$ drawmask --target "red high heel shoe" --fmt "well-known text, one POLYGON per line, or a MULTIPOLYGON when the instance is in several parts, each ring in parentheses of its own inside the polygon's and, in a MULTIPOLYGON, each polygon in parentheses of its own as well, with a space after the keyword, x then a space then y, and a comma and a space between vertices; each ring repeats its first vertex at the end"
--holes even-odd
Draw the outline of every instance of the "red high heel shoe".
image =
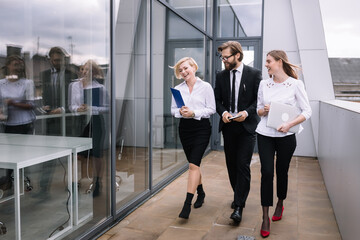
POLYGON ((284 207, 283 205, 281 215, 279 216, 274 216, 273 214, 272 221, 278 221, 282 219, 283 211, 284 211, 284 207))
MULTIPOLYGON (((270 234, 270 228, 269 231, 266 231, 261 229, 260 233, 263 238, 265 238, 269 236, 270 234)), ((270 227, 270 217, 269 219, 269 229, 270 227)))

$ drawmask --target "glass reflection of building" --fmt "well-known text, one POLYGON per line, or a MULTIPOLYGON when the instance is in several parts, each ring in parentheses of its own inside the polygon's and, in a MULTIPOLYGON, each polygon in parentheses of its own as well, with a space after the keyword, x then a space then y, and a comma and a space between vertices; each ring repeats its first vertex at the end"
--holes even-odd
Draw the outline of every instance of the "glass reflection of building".
MULTIPOLYGON (((0 144, 6 146, 11 143, 20 151, 26 147, 36 147, 45 153, 46 149, 71 149, 72 164, 68 164, 67 157, 51 157, 29 165, 19 170, 20 194, 17 203, 13 176, 0 182, 0 221, 6 224, 7 234, 1 235, 1 239, 60 239, 91 238, 129 213, 138 205, 186 170, 187 162, 181 146, 177 132, 178 121, 170 115, 171 94, 169 88, 181 83, 173 75, 172 65, 183 56, 192 56, 199 65, 198 76, 214 85, 215 73, 222 69, 221 61, 216 57, 216 47, 226 40, 239 40, 244 47, 246 64, 261 69, 262 21, 263 2, 259 0, 182 0, 67 1, 25 1, 3 1, 0 12, 4 19, 12 20, 0 26, 2 37, 0 41, 0 66, 4 68, 6 56, 17 55, 25 60, 28 78, 34 80, 36 115, 35 128, 32 139, 17 138, 0 132, 0 144), (86 111, 68 111, 66 104, 59 106, 62 110, 53 114, 44 107, 43 91, 46 81, 59 81, 56 86, 62 102, 66 103, 70 98, 64 83, 67 73, 71 73, 69 86, 80 85, 84 72, 84 65, 89 59, 94 60, 103 72, 102 77, 92 74, 92 89, 103 85, 109 97, 108 111, 97 111, 104 106, 97 90, 80 91, 79 99, 89 105, 86 111), (49 55, 50 49, 57 46, 65 50, 61 70, 55 70, 49 55), (97 143, 93 141, 99 128, 103 129, 101 155, 96 155, 94 147, 97 143), (49 128, 54 121, 59 123, 60 136, 50 136, 49 128), (41 73, 49 69, 49 80, 41 81, 41 73), (91 95, 91 101, 84 99, 85 92, 91 95), (96 115, 101 115, 101 121, 94 120, 96 115), (45 183, 45 191, 39 191, 45 183), (32 189, 25 188, 31 184, 32 189), (70 147, 65 143, 73 143, 70 147)), ((208 149, 222 149, 222 141, 217 129, 219 118, 214 115, 212 119, 213 133, 208 149)), ((1 164, 0 177, 5 176, 6 166, 1 164)))

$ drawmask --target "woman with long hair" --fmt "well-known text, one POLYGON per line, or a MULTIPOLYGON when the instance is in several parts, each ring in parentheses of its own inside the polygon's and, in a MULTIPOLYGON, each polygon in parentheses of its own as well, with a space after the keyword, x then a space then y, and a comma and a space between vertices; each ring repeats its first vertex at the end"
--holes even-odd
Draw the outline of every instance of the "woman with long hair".
MULTIPOLYGON (((310 118, 312 113, 303 82, 299 80, 296 72, 297 66, 290 63, 285 52, 281 50, 273 50, 267 54, 265 66, 267 68, 270 78, 260 82, 257 104, 257 112, 261 119, 256 129, 257 135, 259 155, 261 164, 261 202, 263 213, 263 220, 260 233, 262 237, 267 237, 270 233, 270 228, 269 207, 273 205, 273 188, 274 166, 274 157, 276 153, 276 171, 277 195, 278 199, 274 213, 272 217, 272 221, 278 221, 282 219, 284 208, 283 201, 287 198, 288 178, 288 172, 291 159, 296 148, 296 138, 295 133, 289 132, 290 128, 301 123, 310 118), (298 107, 298 116, 289 122, 285 122, 275 129, 267 126, 268 116, 272 102, 286 104, 298 107)), ((299 132, 303 128, 300 126, 299 132)))
POLYGON ((109 112, 109 97, 106 89, 103 84, 104 80, 104 76, 103 72, 97 63, 93 60, 88 60, 83 66, 81 73, 81 77, 78 81, 74 82, 69 85, 69 110, 74 113, 85 114, 88 116, 88 120, 87 124, 83 130, 81 137, 92 137, 93 146, 92 150, 85 154, 93 157, 94 176, 93 181, 93 196, 96 197, 100 195, 101 191, 100 187, 101 179, 104 170, 104 166, 102 158, 103 156, 105 136, 105 122, 103 114, 109 112))

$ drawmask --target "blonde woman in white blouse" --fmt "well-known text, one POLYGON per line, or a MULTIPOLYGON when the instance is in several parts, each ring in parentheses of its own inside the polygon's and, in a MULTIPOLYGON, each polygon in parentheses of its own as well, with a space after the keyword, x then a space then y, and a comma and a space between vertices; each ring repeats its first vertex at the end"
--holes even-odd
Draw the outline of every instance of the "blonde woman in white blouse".
POLYGON ((93 147, 89 154, 93 156, 93 187, 94 185, 93 193, 93 197, 97 197, 101 192, 102 176, 105 168, 104 160, 102 159, 106 140, 105 135, 105 125, 104 114, 109 111, 109 97, 106 89, 102 82, 105 79, 102 71, 98 64, 93 60, 88 60, 84 65, 81 73, 82 78, 74 82, 69 85, 69 110, 76 114, 89 114, 90 118, 82 133, 81 137, 91 137, 93 147))
MULTIPOLYGON (((298 77, 295 70, 298 67, 290 63, 285 52, 281 50, 273 50, 267 54, 265 66, 271 78, 261 81, 259 87, 257 105, 257 112, 261 119, 256 129, 258 142, 259 154, 261 165, 261 202, 263 213, 263 220, 260 233, 262 237, 267 237, 270 233, 270 229, 269 206, 273 206, 273 188, 274 166, 274 157, 276 152, 276 163, 277 193, 278 201, 272 219, 274 221, 281 220, 284 209, 283 202, 287 195, 288 179, 288 171, 291 159, 296 147, 296 138, 294 133, 289 132, 290 128, 301 123, 310 118, 312 112, 310 107, 308 98, 302 81, 297 79, 298 77), (271 107, 271 102, 278 102, 298 107, 300 113, 293 121, 283 124, 277 129, 267 127, 268 114, 271 107)), ((300 125, 300 132, 302 128, 300 125)))
POLYGON ((174 69, 175 77, 185 79, 182 83, 176 86, 175 89, 179 90, 186 105, 178 108, 173 97, 171 108, 171 112, 174 117, 180 118, 179 129, 179 134, 182 145, 189 164, 189 172, 187 188, 187 194, 185 202, 179 217, 187 219, 189 216, 191 209, 191 202, 196 190, 198 194, 197 199, 194 204, 195 209, 201 207, 204 201, 205 195, 202 185, 200 166, 201 160, 204 153, 209 142, 211 133, 211 127, 209 119, 211 115, 215 113, 216 109, 214 93, 212 86, 208 83, 195 76, 198 66, 193 58, 187 57, 181 59, 175 64, 174 69))

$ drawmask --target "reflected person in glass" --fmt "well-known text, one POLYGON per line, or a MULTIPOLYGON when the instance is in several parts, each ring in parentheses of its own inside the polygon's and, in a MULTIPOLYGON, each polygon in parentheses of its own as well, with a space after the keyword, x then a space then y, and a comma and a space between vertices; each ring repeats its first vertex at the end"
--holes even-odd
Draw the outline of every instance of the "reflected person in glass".
POLYGON ((174 73, 177 79, 181 78, 185 81, 174 87, 181 93, 185 105, 179 108, 172 97, 171 112, 174 117, 180 118, 179 129, 179 135, 187 159, 189 163, 189 171, 187 187, 187 193, 183 208, 179 215, 180 218, 188 219, 191 209, 192 199, 196 190, 198 194, 197 199, 194 204, 195 209, 201 207, 204 202, 205 194, 202 184, 202 179, 200 170, 200 166, 203 155, 209 143, 211 132, 211 125, 209 119, 211 115, 215 113, 216 110, 214 92, 210 84, 195 76, 198 66, 194 59, 190 57, 186 57, 179 60, 174 67, 174 73))
POLYGON ((92 137, 93 149, 89 152, 84 153, 86 157, 93 156, 93 196, 96 197, 100 195, 101 191, 100 186, 104 169, 103 158, 105 134, 105 123, 103 114, 109 112, 109 97, 106 89, 103 84, 104 80, 104 76, 103 72, 97 63, 92 60, 88 60, 84 65, 81 73, 82 77, 77 81, 70 84, 69 89, 69 110, 74 113, 79 114, 84 114, 89 116, 87 124, 83 130, 81 137, 92 137))
MULTIPOLYGON (((42 86, 42 98, 43 104, 42 109, 49 114, 59 114, 63 113, 67 111, 68 101, 68 89, 69 85, 73 80, 78 78, 76 74, 69 69, 68 59, 68 55, 64 49, 60 47, 52 47, 49 52, 49 60, 51 68, 44 71, 40 73, 40 78, 42 86)), ((61 118, 55 116, 52 118, 48 118, 46 121, 46 135, 62 135, 61 128, 61 118)), ((67 131, 71 131, 71 124, 65 124, 68 125, 67 131)))
MULTIPOLYGON (((296 71, 297 66, 290 63, 285 52, 281 50, 274 50, 267 53, 265 66, 271 78, 261 81, 259 88, 257 104, 257 113, 261 118, 256 130, 257 135, 259 155, 261 164, 261 202, 263 213, 263 220, 260 232, 262 237, 266 237, 270 235, 270 229, 269 206, 273 206, 273 188, 274 166, 274 157, 276 153, 276 175, 277 195, 278 199, 274 213, 272 217, 272 221, 277 221, 282 219, 284 209, 283 202, 287 198, 288 178, 288 172, 291 159, 296 148, 296 138, 295 133, 289 132, 290 128, 301 123, 310 118, 312 112, 303 82, 299 80, 296 71), (269 112, 271 108, 271 102, 276 102, 286 104, 293 106, 298 106, 299 114, 296 118, 289 122, 282 123, 277 129, 273 128, 267 126, 269 112)), ((300 124, 300 132, 302 128, 300 124)))
MULTIPOLYGON (((0 110, 2 118, 1 120, 4 122, 4 133, 28 134, 32 134, 34 129, 35 114, 34 111, 34 81, 26 78, 25 62, 20 56, 13 55, 6 58, 6 62, 4 68, 4 72, 5 78, 0 80, 0 99, 2 108, 0 110)), ((1 178, 0 185, 6 184, 10 188, 12 184, 11 179, 12 170, 7 170, 5 178, 1 178)))

